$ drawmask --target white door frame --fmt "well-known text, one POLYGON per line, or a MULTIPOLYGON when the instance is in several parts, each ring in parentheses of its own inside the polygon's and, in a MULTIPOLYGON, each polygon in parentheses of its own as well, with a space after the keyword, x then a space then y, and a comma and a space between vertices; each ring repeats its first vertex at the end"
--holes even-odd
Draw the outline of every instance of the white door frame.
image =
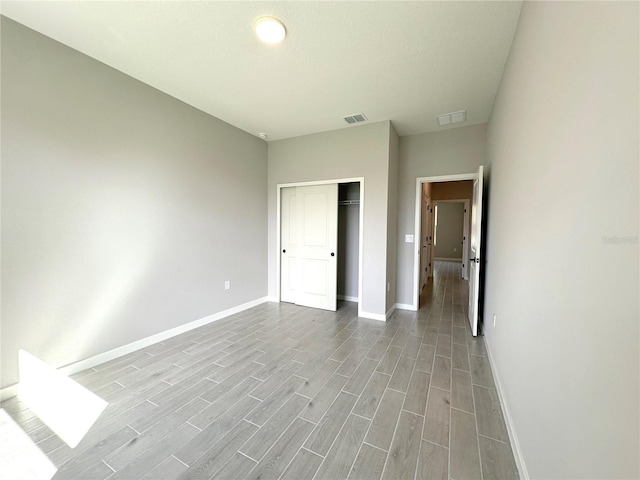
POLYGON ((281 300, 281 261, 280 257, 281 249, 281 188, 304 186, 330 184, 355 183, 358 182, 360 185, 359 227, 359 261, 358 284, 358 316, 361 316, 362 312, 363 273, 364 217, 364 177, 354 177, 352 178, 347 178, 300 182, 280 184, 276 185, 277 191, 276 200, 277 218, 276 233, 277 237, 276 246, 276 279, 277 283, 276 288, 276 298, 279 303, 281 300))
MULTIPOLYGON (((455 181, 474 180, 477 178, 477 171, 473 173, 426 177, 416 177, 415 217, 414 228, 414 238, 421 238, 421 204, 423 183, 438 183, 455 181)), ((418 311, 418 307, 420 282, 419 276, 420 272, 420 242, 415 242, 414 247, 414 274, 413 297, 412 310, 418 311)))

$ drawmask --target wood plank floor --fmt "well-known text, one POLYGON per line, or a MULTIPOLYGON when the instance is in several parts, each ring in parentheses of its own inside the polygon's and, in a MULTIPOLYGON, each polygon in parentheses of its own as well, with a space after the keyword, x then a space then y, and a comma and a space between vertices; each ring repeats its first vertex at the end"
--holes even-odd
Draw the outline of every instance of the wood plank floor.
POLYGON ((355 303, 342 303, 336 313, 283 304, 267 303, 74 375, 75 379, 110 403, 106 410, 75 450, 68 447, 15 397, 1 405, 58 468, 55 479, 368 479, 516 479, 518 475, 482 337, 472 338, 466 317, 467 283, 458 278, 459 264, 438 261, 435 276, 421 296, 423 306, 419 312, 397 311, 387 323, 358 318, 355 303))

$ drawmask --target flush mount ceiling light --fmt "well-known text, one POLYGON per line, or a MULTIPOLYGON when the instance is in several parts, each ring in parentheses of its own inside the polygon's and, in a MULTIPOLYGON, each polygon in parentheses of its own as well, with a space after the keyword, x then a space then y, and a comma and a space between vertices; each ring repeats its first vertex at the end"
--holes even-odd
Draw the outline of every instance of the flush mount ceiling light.
POLYGON ((260 40, 264 42, 273 44, 281 42, 286 37, 286 29, 282 22, 273 17, 260 17, 255 24, 255 31, 260 40))

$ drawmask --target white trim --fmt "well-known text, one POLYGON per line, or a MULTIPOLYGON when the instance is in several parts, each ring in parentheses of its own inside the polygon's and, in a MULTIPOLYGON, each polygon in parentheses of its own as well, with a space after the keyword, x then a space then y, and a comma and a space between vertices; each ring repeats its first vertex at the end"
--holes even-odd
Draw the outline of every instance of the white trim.
POLYGON ((337 295, 338 300, 342 300, 352 302, 358 302, 359 300, 357 296, 353 296, 337 295))
MULTIPOLYGON (((69 376, 141 349, 189 331, 248 309, 268 301, 269 297, 263 297, 243 304, 179 326, 113 349, 74 363, 58 368, 59 371, 69 376)), ((0 400, 3 401, 17 395, 18 384, 14 384, 0 390, 0 400)))
POLYGON ((434 257, 435 260, 444 261, 455 262, 462 263, 462 258, 454 258, 438 257, 434 257))
MULTIPOLYGON (((276 298, 275 302, 279 302, 281 298, 281 262, 280 258, 281 246, 281 189, 291 187, 330 184, 352 183, 359 182, 360 186, 359 229, 359 251, 358 300, 358 316, 365 318, 373 318, 366 315, 374 315, 363 312, 362 291, 363 293, 363 268, 364 262, 363 258, 364 246, 364 190, 365 186, 364 177, 355 177, 351 178, 344 178, 302 182, 286 183, 276 185, 276 298)), ((382 318, 385 315, 378 315, 382 318)))
POLYGON ((467 281, 469 280, 469 273, 470 267, 469 263, 470 251, 470 240, 471 206, 471 202, 468 198, 464 203, 464 214, 463 237, 463 244, 462 261, 463 265, 462 278, 467 281))
MULTIPOLYGON (((427 177, 416 177, 416 194, 414 208, 414 238, 421 238, 421 215, 422 183, 434 183, 469 180, 475 180, 477 177, 477 172, 471 173, 450 175, 427 177)), ((413 309, 418 310, 418 305, 420 282, 420 246, 421 242, 414 243, 414 272, 413 295, 413 309)))
POLYGON ((417 310, 414 306, 410 304, 406 304, 396 303, 395 306, 396 309, 402 310, 417 311, 417 310))
POLYGON ((386 312, 385 317, 385 321, 387 321, 391 316, 394 312, 396 308, 396 304, 395 304, 390 307, 390 309, 386 312))
POLYGON ((377 314, 365 312, 359 312, 357 317, 363 318, 381 321, 386 322, 386 319, 384 314, 377 314))
POLYGON ((14 384, 0 390, 0 401, 4 401, 10 398, 17 396, 18 392, 18 384, 14 384))
POLYGON ((505 420, 508 434, 514 455, 515 462, 522 480, 529 480, 530 478, 525 462, 524 458, 516 432, 515 427, 506 400, 500 377, 494 363, 490 348, 486 336, 483 336, 490 366, 494 379, 498 396, 505 420))
POLYGON ((265 297, 267 302, 270 302, 279 303, 279 301, 278 297, 274 296, 269 296, 265 297))

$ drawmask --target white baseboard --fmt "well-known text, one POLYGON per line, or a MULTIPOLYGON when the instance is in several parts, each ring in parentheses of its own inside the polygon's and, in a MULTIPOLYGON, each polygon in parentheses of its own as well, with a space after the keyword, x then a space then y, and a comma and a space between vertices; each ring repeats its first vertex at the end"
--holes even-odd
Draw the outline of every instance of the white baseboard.
POLYGON ((18 392, 18 384, 14 384, 0 390, 0 401, 3 401, 13 397, 17 396, 18 392))
POLYGON ((416 311, 417 311, 417 308, 414 306, 410 304, 406 304, 396 303, 395 305, 395 309, 403 310, 416 311))
POLYGON ((381 321, 386 322, 386 318, 384 314, 376 314, 362 311, 358 313, 358 317, 364 318, 381 321))
POLYGON ((396 304, 395 304, 391 306, 391 307, 386 313, 385 317, 385 321, 389 319, 395 310, 396 308, 396 304))
POLYGON ((337 295, 337 299, 340 300, 348 301, 353 302, 359 302, 359 298, 358 297, 343 295, 337 295))
MULTIPOLYGON (((67 375, 72 375, 87 369, 133 352, 175 336, 243 311, 271 300, 267 297, 263 297, 246 303, 217 313, 203 318, 153 335, 133 342, 128 344, 71 364, 57 369, 67 375)), ((17 395, 18 384, 14 384, 0 390, 0 402, 17 395)))
POLYGON ((530 478, 521 449, 517 435, 504 393, 501 381, 496 368, 491 354, 491 350, 487 341, 487 337, 483 336, 490 366, 494 379, 500 403, 502 408, 509 437, 514 455, 515 462, 522 480, 529 480, 530 478))
POLYGON ((462 263, 462 258, 452 258, 438 257, 434 257, 434 260, 441 261, 445 261, 462 263))

